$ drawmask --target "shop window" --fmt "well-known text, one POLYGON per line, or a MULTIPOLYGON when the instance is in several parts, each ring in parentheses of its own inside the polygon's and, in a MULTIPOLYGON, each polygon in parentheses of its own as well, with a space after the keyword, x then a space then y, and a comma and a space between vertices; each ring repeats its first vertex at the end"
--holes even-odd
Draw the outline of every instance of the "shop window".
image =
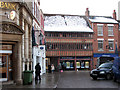
POLYGON ((85 64, 84 61, 81 61, 81 68, 85 68, 85 64))
POLYGON ((76 62, 76 68, 80 68, 80 62, 76 62))
POLYGON ((66 62, 66 68, 69 69, 70 67, 70 62, 66 62))
POLYGON ((83 68, 87 69, 91 67, 90 66, 89 61, 81 61, 81 69, 85 69, 83 68))
POLYGON ((89 62, 87 60, 85 63, 85 68, 89 68, 89 62))

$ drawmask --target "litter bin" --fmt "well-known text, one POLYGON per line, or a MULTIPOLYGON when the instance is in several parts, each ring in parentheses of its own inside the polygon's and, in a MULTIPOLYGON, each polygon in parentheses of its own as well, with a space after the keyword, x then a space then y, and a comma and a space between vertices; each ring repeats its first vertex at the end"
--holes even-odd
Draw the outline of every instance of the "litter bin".
POLYGON ((23 84, 25 85, 32 84, 32 77, 33 71, 24 71, 23 74, 23 84))

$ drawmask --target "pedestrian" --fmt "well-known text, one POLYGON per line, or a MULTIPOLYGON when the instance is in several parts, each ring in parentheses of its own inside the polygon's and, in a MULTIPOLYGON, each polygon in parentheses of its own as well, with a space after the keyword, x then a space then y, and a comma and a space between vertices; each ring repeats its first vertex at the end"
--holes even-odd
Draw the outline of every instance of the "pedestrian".
POLYGON ((38 62, 37 65, 35 67, 35 80, 38 80, 38 77, 40 81, 41 79, 40 75, 41 71, 41 67, 38 62))
POLYGON ((51 65, 49 63, 48 68, 48 73, 51 73, 51 65))
POLYGON ((60 72, 62 68, 61 63, 59 63, 59 72, 60 72))
POLYGON ((54 64, 52 64, 51 67, 52 73, 53 73, 55 69, 54 64))

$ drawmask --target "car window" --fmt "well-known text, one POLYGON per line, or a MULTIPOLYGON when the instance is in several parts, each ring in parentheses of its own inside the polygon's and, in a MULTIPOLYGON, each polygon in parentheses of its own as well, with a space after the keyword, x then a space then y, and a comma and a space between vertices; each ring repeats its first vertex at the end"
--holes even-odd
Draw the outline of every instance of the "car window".
POLYGON ((105 64, 101 64, 98 68, 112 68, 112 65, 114 64, 107 63, 103 63, 105 64))

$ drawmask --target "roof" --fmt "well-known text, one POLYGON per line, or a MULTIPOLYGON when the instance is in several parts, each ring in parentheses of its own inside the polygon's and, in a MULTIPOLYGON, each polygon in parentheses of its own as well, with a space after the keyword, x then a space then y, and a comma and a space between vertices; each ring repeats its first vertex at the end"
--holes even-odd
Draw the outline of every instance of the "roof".
POLYGON ((45 17, 44 26, 45 24, 44 30, 48 32, 93 32, 93 31, 90 27, 86 19, 85 21, 85 18, 77 15, 44 15, 45 17))
POLYGON ((99 17, 95 16, 97 17, 92 17, 91 19, 91 17, 88 19, 92 22, 97 23, 109 23, 114 24, 112 23, 116 24, 118 23, 115 19, 108 17, 101 17, 103 16, 99 17))

